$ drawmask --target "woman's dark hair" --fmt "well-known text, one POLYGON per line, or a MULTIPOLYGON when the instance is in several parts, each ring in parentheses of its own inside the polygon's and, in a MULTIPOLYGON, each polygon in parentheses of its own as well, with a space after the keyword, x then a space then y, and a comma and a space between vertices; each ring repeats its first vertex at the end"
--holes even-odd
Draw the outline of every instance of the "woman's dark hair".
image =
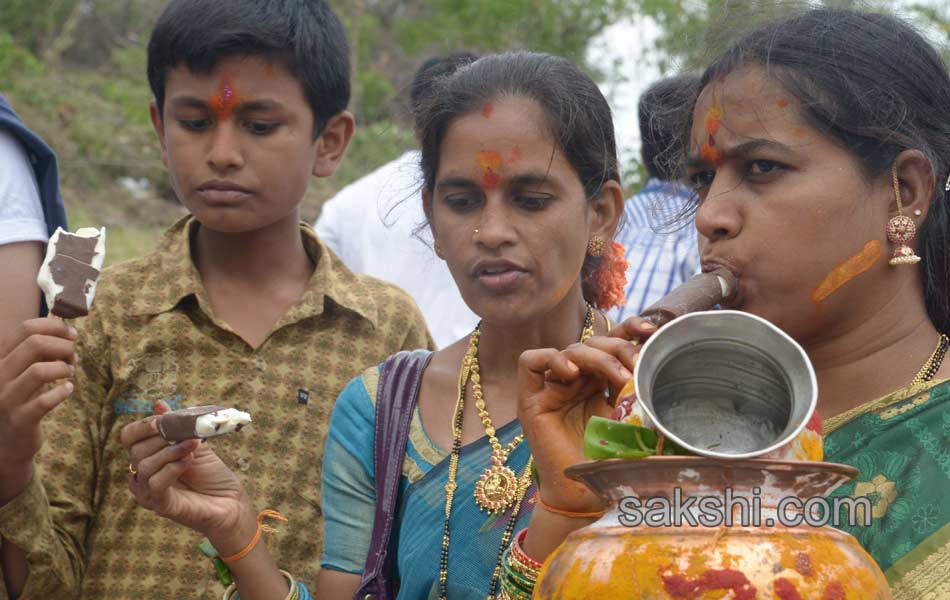
MULTIPOLYGON (((481 110, 484 105, 502 96, 520 96, 535 101, 544 111, 548 130, 560 149, 579 177, 588 200, 598 196, 607 181, 621 182, 611 110, 606 100, 595 83, 568 60, 547 54, 516 52, 487 56, 460 68, 453 75, 437 80, 428 101, 419 109, 416 118, 421 144, 421 163, 425 188, 432 194, 439 165, 441 145, 450 126, 457 118, 481 110)), ((582 271, 583 292, 586 299, 592 303, 597 294, 589 281, 589 275, 595 271, 601 259, 587 256, 582 271)))
POLYGON ((855 155, 867 176, 877 177, 889 172, 898 154, 907 149, 918 149, 930 160, 936 185, 930 209, 918 235, 927 312, 939 331, 950 332, 950 193, 944 190, 950 171, 950 73, 937 51, 916 31, 900 19, 886 15, 839 9, 817 9, 761 27, 733 44, 703 73, 700 88, 735 70, 750 65, 760 65, 798 101, 804 116, 812 125, 855 155))
POLYGON ((330 118, 345 110, 350 98, 349 50, 343 24, 324 0, 173 0, 160 16, 154 28, 148 45, 147 68, 149 83, 160 113, 164 105, 166 79, 169 70, 181 64, 198 73, 210 73, 224 58, 243 55, 259 55, 275 60, 287 68, 300 82, 314 117, 314 136, 318 135, 330 118))
POLYGON ((694 74, 684 74, 658 80, 649 86, 642 94, 638 103, 638 116, 641 141, 641 156, 643 165, 650 177, 666 181, 676 180, 680 176, 685 150, 677 143, 681 141, 680 131, 689 124, 692 114, 687 108, 693 104, 698 90, 699 76, 694 74))

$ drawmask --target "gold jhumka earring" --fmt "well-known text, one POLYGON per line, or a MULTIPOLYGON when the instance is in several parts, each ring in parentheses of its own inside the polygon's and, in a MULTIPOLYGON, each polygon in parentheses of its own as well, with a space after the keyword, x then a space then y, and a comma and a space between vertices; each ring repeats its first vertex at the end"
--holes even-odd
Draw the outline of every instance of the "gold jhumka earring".
POLYGON ((913 249, 905 244, 916 236, 916 223, 909 217, 904 215, 896 165, 892 169, 893 184, 898 208, 898 215, 889 220, 886 229, 887 239, 898 246, 889 262, 890 265, 910 265, 919 263, 922 259, 914 253, 913 249))
POLYGON ((599 236, 593 236, 589 241, 587 250, 587 254, 593 257, 598 257, 602 256, 606 243, 604 239, 599 236))

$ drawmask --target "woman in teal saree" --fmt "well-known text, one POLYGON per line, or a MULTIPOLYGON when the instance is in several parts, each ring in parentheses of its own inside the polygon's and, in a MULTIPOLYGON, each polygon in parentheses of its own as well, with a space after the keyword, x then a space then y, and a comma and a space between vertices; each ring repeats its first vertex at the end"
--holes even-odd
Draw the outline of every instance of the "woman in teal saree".
MULTIPOLYGON (((833 496, 867 497, 872 505, 869 526, 839 526, 857 538, 885 573, 895 599, 950 598, 950 443, 950 380, 942 379, 908 387, 825 420, 825 460, 857 466, 861 473, 855 480, 836 490, 833 496)), ((862 523, 867 516, 859 512, 856 519, 862 523)))

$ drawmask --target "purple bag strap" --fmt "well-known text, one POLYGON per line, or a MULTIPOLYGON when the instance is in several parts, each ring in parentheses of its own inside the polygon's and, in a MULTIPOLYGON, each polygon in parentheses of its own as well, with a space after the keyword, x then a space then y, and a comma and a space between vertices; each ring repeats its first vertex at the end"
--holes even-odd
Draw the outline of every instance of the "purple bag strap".
POLYGON ((397 508, 400 481, 412 417, 417 400, 423 373, 431 358, 433 353, 426 350, 402 351, 392 356, 383 363, 377 392, 374 443, 374 464, 376 492, 376 508, 370 545, 359 589, 354 596, 354 600, 394 600, 396 593, 392 576, 394 572, 394 558, 392 544, 393 524, 397 508))

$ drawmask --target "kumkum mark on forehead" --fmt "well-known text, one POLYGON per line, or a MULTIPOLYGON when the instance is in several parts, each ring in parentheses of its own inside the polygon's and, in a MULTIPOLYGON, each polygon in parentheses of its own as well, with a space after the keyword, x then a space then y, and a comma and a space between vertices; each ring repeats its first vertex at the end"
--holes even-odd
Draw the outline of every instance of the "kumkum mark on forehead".
POLYGON ((707 112, 704 119, 704 124, 707 134, 711 135, 715 135, 719 130, 723 116, 723 109, 717 105, 713 105, 707 112))
POLYGON ((877 240, 870 240, 860 252, 849 258, 836 267, 828 274, 811 294, 811 300, 817 304, 823 301, 847 283, 874 266, 881 257, 883 252, 881 242, 877 240))
POLYGON ((718 169, 723 163, 723 153, 716 147, 716 141, 715 136, 719 131, 723 115, 723 111, 721 107, 717 105, 712 105, 706 113, 704 120, 704 127, 707 134, 707 141, 701 145, 700 152, 702 159, 712 164, 718 169))
POLYGON ((481 151, 476 154, 476 163, 483 169, 482 180, 483 186, 487 189, 494 189, 500 184, 501 180, 502 158, 499 152, 495 151, 481 151))
POLYGON ((240 97, 233 89, 229 81, 225 79, 221 83, 218 92, 210 99, 208 104, 215 113, 219 120, 228 120, 232 115, 235 108, 240 102, 240 97))
POLYGON ((486 118, 490 118, 493 113, 494 108, 491 102, 484 104, 481 112, 482 116, 486 118))

